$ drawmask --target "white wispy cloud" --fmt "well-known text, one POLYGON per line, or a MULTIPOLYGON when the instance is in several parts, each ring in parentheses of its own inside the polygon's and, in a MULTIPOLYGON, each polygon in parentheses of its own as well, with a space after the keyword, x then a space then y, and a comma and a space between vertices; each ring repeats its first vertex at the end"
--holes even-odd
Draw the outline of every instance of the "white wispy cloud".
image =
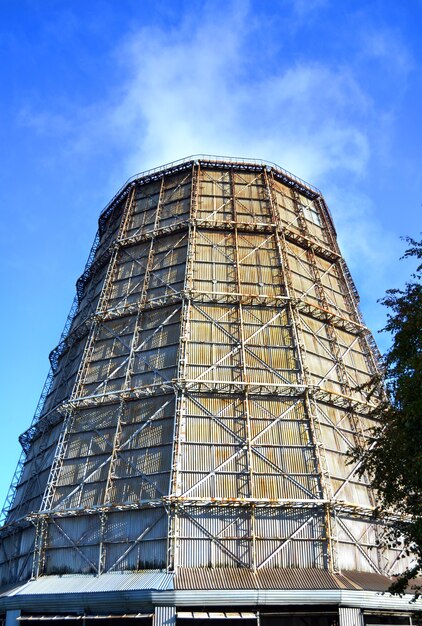
POLYGON ((384 27, 375 29, 368 26, 363 31, 360 36, 360 43, 362 56, 367 60, 371 58, 382 62, 387 71, 397 73, 401 76, 407 75, 414 67, 413 59, 397 29, 384 27))
POLYGON ((298 19, 305 19, 309 20, 310 16, 314 13, 325 9, 329 6, 330 2, 329 0, 289 0, 295 14, 298 19))
MULTIPOLYGON (((142 28, 128 41, 121 52, 129 71, 120 103, 109 111, 108 122, 129 147, 126 166, 128 172, 134 172, 192 154, 203 153, 261 158, 275 162, 312 183, 330 186, 329 196, 340 235, 340 244, 357 278, 365 299, 374 303, 365 310, 369 321, 375 328, 383 325, 375 302, 389 286, 400 251, 400 242, 376 214, 375 202, 359 189, 374 150, 388 141, 386 132, 393 122, 391 113, 377 103, 359 80, 359 74, 353 64, 325 63, 311 58, 291 59, 252 71, 259 66, 259 59, 251 61, 252 41, 261 25, 251 20, 249 9, 236 3, 223 19, 212 11, 196 25, 189 20, 183 21, 172 32, 142 28), (348 183, 339 189, 334 182, 338 174, 348 183), (373 245, 381 240, 385 245, 373 245)), ((385 36, 380 32, 365 39, 368 58, 382 57, 385 62, 394 46, 386 47, 385 36)), ((394 66, 408 72, 406 52, 402 51, 394 66)), ((302 4, 296 1, 295 10, 300 13, 302 4)), ((315 10, 327 5, 315 2, 315 10)), ((364 49, 358 53, 360 64, 364 49)))
MULTIPOLYGON (((122 79, 110 86, 109 97, 81 108, 71 102, 59 109, 33 110, 27 106, 20 111, 19 122, 37 132, 66 138, 60 149, 78 153, 100 150, 119 150, 124 154, 119 169, 128 174, 196 153, 225 154, 272 160, 310 181, 318 180, 331 172, 342 170, 358 174, 364 170, 370 157, 371 145, 365 129, 367 120, 373 115, 371 100, 359 84, 351 67, 318 62, 310 58, 292 61, 288 54, 281 58, 267 59, 267 66, 262 66, 254 40, 265 41, 265 28, 247 2, 228 2, 223 14, 218 4, 206 4, 200 20, 188 13, 171 30, 145 26, 127 34, 116 47, 115 58, 122 79)), ((293 1, 295 12, 302 10, 300 0, 293 1)), ((316 9, 327 4, 316 0, 312 6, 316 9)))
MULTIPOLYGON (((122 77, 112 85, 109 97, 82 110, 71 108, 64 112, 51 114, 52 125, 48 124, 48 114, 24 112, 23 119, 41 133, 43 127, 65 135, 67 149, 78 153, 112 151, 120 156, 112 175, 119 182, 129 175, 193 154, 212 154, 259 158, 274 162, 317 185, 330 187, 330 199, 347 257, 353 266, 371 266, 374 270, 366 275, 364 286, 367 292, 383 283, 388 273, 388 247, 390 264, 398 257, 392 257, 393 237, 375 214, 373 202, 358 189, 373 154, 388 145, 389 129, 394 125, 394 113, 383 103, 376 102, 367 82, 361 80, 362 58, 394 63, 395 72, 406 76, 411 66, 408 53, 394 33, 365 28, 355 36, 362 44, 355 56, 341 63, 329 58, 317 61, 312 55, 291 57, 286 49, 284 54, 267 55, 264 65, 259 55, 265 36, 265 27, 248 2, 226 2, 223 13, 218 3, 204 4, 200 19, 192 12, 186 14, 170 29, 149 26, 137 28, 125 35, 115 49, 116 76, 122 77), (336 175, 349 182, 341 190, 335 187, 336 175), (388 241, 387 248, 372 245, 377 240, 388 241)), ((298 17, 304 10, 303 0, 292 0, 293 10, 298 17)), ((325 0, 315 0, 312 5, 315 14, 329 5, 325 0)))
POLYGON ((310 61, 266 68, 264 75, 251 71, 248 49, 253 31, 248 21, 249 13, 238 5, 223 21, 211 14, 194 29, 188 20, 171 33, 143 28, 120 51, 129 75, 124 85, 121 101, 109 111, 108 123, 120 138, 129 143, 128 169, 134 171, 194 153, 226 154, 264 158, 278 162, 306 178, 315 179, 336 168, 360 172, 365 166, 370 153, 368 139, 354 120, 368 110, 368 99, 351 74, 345 68, 333 68, 310 61))

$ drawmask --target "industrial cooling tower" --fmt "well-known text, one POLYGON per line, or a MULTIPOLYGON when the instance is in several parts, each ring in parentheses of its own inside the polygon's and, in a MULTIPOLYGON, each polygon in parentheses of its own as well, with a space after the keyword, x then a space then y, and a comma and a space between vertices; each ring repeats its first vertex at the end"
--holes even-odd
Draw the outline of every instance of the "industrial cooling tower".
POLYGON ((357 291, 339 250, 331 216, 320 191, 274 164, 199 155, 132 177, 100 215, 98 233, 82 275, 77 282, 77 293, 60 342, 50 355, 51 369, 31 427, 21 436, 22 454, 3 512, 0 551, 0 608, 8 626, 25 622, 94 623, 214 626, 227 620, 256 625, 361 626, 368 624, 410 624, 409 600, 381 594, 403 562, 401 550, 379 546, 388 520, 375 517, 376 500, 367 479, 359 478, 348 454, 355 445, 364 442, 372 425, 369 402, 361 387, 377 371, 377 350, 359 312, 357 291))

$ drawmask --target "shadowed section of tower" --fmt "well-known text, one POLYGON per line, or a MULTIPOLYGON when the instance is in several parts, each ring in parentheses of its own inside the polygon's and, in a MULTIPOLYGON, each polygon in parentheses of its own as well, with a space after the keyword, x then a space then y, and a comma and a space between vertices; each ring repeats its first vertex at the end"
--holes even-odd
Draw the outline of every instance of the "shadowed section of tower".
POLYGON ((359 314, 356 290, 339 250, 331 217, 319 191, 272 164, 198 156, 135 177, 122 188, 100 217, 98 233, 86 267, 77 284, 77 296, 60 343, 50 356, 52 370, 31 428, 20 437, 24 452, 5 509, 0 556, 2 585, 53 574, 91 574, 158 569, 183 574, 185 568, 246 571, 259 574, 260 586, 272 588, 271 570, 327 571, 331 575, 343 571, 390 575, 400 552, 376 547, 385 523, 374 517, 375 500, 367 481, 358 479, 347 455, 351 448, 365 440, 371 427, 366 396, 359 388, 377 371, 377 355, 374 343, 359 314))

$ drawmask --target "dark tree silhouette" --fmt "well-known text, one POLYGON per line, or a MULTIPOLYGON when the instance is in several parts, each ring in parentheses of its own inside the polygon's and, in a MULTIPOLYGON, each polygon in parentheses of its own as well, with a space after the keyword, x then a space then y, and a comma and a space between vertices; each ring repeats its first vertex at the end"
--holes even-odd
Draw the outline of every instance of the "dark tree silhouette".
MULTIPOLYGON (((379 496, 381 509, 393 511, 401 518, 393 524, 386 540, 390 545, 403 548, 403 554, 414 557, 414 565, 401 574, 389 589, 393 593, 403 593, 410 583, 416 597, 421 593, 422 587, 414 580, 422 571, 422 283, 422 242, 409 237, 405 239, 409 246, 402 258, 414 257, 418 260, 417 268, 403 289, 389 289, 381 302, 389 311, 384 331, 392 334, 392 345, 383 358, 383 378, 385 393, 379 405, 371 412, 381 422, 371 433, 377 442, 367 449, 356 449, 354 456, 362 461, 359 473, 368 473, 379 496)), ((372 381, 370 394, 375 393, 380 381, 379 377, 372 381)))

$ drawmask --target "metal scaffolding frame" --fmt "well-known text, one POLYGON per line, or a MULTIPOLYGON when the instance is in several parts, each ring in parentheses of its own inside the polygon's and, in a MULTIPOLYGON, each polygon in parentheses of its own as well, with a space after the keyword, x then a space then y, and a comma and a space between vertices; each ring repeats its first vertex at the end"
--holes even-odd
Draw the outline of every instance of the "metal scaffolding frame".
POLYGON ((84 271, 77 283, 77 295, 57 348, 50 354, 51 370, 30 428, 21 437, 23 452, 4 507, 0 558, 3 583, 54 573, 96 573, 154 568, 247 568, 253 571, 289 567, 322 568, 334 573, 346 569, 380 573, 395 570, 399 551, 380 552, 376 541, 389 521, 375 516, 376 501, 366 478, 357 478, 357 465, 348 464, 347 452, 357 443, 366 442, 371 426, 370 405, 360 388, 377 369, 377 351, 360 315, 356 290, 338 247, 330 213, 319 191, 272 164, 214 157, 195 157, 145 173, 128 181, 100 216, 98 233, 84 271))

